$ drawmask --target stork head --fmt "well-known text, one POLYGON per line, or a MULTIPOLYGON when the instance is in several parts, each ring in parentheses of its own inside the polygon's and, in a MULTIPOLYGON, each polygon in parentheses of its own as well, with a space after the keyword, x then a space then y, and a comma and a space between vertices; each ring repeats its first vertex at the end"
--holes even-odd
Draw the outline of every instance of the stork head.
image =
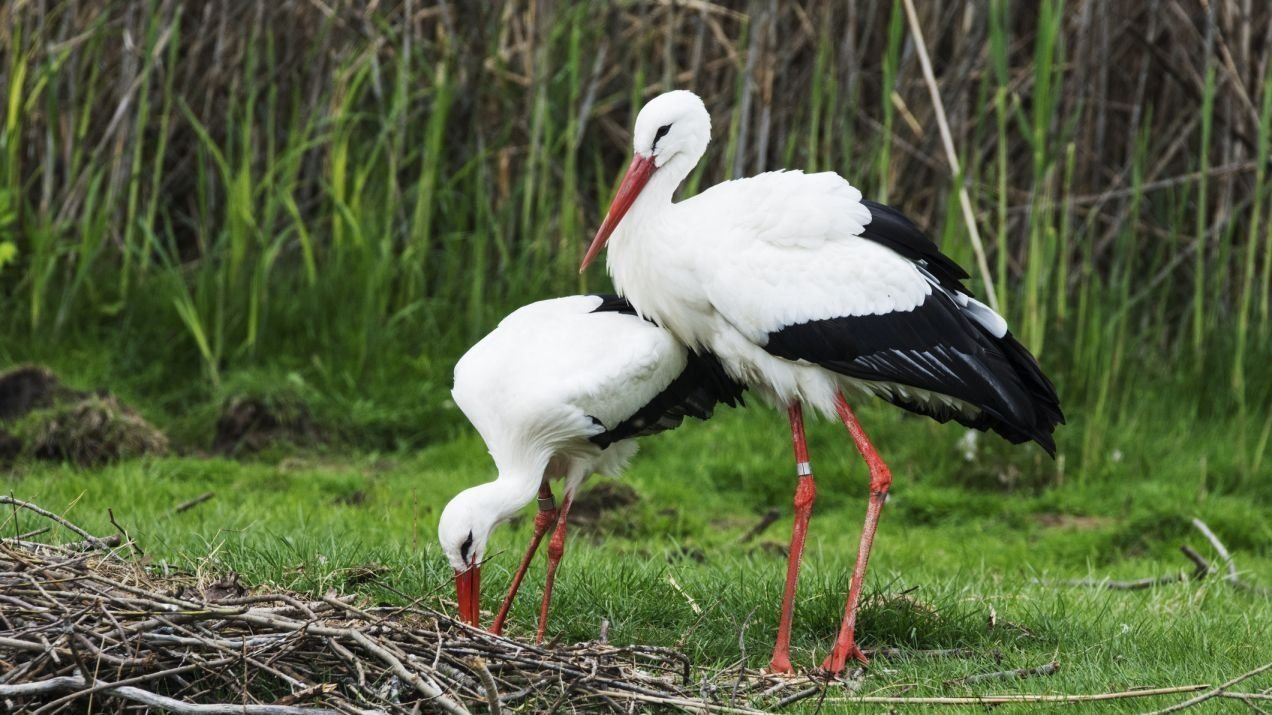
POLYGON ((438 533, 442 549, 454 571, 458 605, 461 619, 474 626, 479 626, 480 598, 480 568, 490 534, 499 519, 485 498, 489 485, 481 485, 459 493, 444 509, 439 522, 438 533))
POLYGON ((660 169, 674 159, 684 161, 688 164, 687 169, 691 169, 701 157, 710 139, 710 117, 701 99, 691 91, 675 90, 660 95, 646 104, 638 115, 633 134, 633 152, 635 157, 645 157, 660 169))
POLYGON ((638 115, 633 135, 633 158, 602 224, 581 263, 580 273, 594 260, 646 185, 655 174, 666 177, 671 186, 667 195, 686 177, 703 155, 710 139, 710 117, 701 98, 688 90, 675 90, 660 95, 646 104, 638 115))

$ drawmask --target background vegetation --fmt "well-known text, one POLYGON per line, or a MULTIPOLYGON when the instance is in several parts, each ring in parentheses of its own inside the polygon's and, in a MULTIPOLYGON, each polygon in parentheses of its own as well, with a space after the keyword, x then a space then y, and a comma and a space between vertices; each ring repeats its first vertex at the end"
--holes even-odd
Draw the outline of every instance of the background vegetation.
POLYGON ((901 5, 887 2, 731 3, 322 3, 262 0, 109 2, 22 1, 0 8, 6 119, 0 129, 0 277, 4 356, 81 365, 93 354, 100 381, 122 377, 160 408, 178 414, 245 372, 284 370, 330 398, 352 404, 371 394, 395 438, 437 437, 432 413, 455 357, 509 308, 534 298, 607 287, 600 271, 578 277, 576 263, 630 152, 628 130, 642 101, 669 87, 690 87, 704 96, 714 115, 716 141, 686 190, 775 167, 834 170, 912 215, 966 266, 974 261, 952 189, 961 183, 971 192, 1000 304, 1059 384, 1077 422, 1068 437, 1091 463, 1111 422, 1134 413, 1146 387, 1167 394, 1196 420, 1239 412, 1231 476, 1244 479, 1266 465, 1272 326, 1266 172, 1272 104, 1268 58, 1272 10, 1233 2, 922 3, 922 21, 964 173, 951 178, 901 5))
MULTIPOLYGON (((100 474, 28 465, 16 467, 18 495, 93 509, 128 502, 168 558, 206 556, 257 576, 320 589, 366 558, 398 564, 400 585, 444 581, 429 522, 450 493, 491 473, 481 449, 446 400, 453 360, 510 309, 531 299, 609 287, 602 272, 575 270, 630 154, 629 129, 642 102, 668 88, 693 88, 713 112, 714 142, 682 196, 723 179, 780 167, 839 171, 868 194, 902 208, 966 267, 977 265, 955 192, 969 190, 997 302, 1058 385, 1068 417, 1057 463, 983 439, 971 458, 954 446, 963 432, 867 407, 864 415, 900 475, 881 537, 874 588, 937 582, 939 608, 960 623, 980 622, 964 596, 977 593, 1043 630, 1029 657, 1073 645, 1090 658, 1070 683, 1085 688, 1128 656, 1142 679, 1209 678, 1270 655, 1254 627, 1268 602, 1250 595, 1104 596, 1019 592, 1035 572, 1085 575, 1173 568, 1192 513, 1204 514, 1256 570, 1271 563, 1272 248, 1268 175, 1272 116, 1272 6, 1236 0, 1044 1, 952 0, 919 3, 920 19, 962 171, 951 172, 902 5, 883 0, 564 2, 266 0, 19 0, 0 5, 0 364, 43 361, 80 387, 108 387, 126 395, 186 449, 207 448, 220 404, 245 393, 308 406, 328 436, 356 454, 312 463, 271 452, 251 464, 173 459, 128 464, 100 474), (208 486, 220 494, 197 525, 167 516, 171 504, 208 486), (1117 649, 1103 626, 1143 622, 1135 653, 1117 649), (1189 612, 1169 643, 1160 614, 1189 612), (292 570, 321 556, 330 567, 292 570)), ((734 644, 741 615, 773 594, 723 590, 739 572, 776 584, 781 560, 755 567, 725 531, 790 498, 782 417, 752 410, 653 440, 631 478, 647 500, 603 549, 583 546, 591 587, 561 590, 568 637, 591 637, 597 602, 619 622, 647 625, 627 636, 671 643, 696 621, 688 615, 652 627, 669 597, 660 567, 633 575, 628 557, 684 545, 720 559, 680 579, 723 597, 728 615, 703 637, 716 651, 734 644), (722 522, 658 509, 689 499, 730 517, 722 522), (684 484, 696 478, 721 488, 710 500, 684 484)), ((836 473, 817 508, 824 525, 860 519, 861 470, 831 424, 812 437, 836 473)), ((971 628, 936 629, 912 618, 883 629, 878 642, 979 643, 971 628)), ((808 587, 819 610, 804 634, 828 644, 842 584, 829 577, 808 587)), ((823 533, 828 571, 846 575, 855 527, 823 533)), ((750 654, 763 653, 776 612, 758 611, 750 654)))

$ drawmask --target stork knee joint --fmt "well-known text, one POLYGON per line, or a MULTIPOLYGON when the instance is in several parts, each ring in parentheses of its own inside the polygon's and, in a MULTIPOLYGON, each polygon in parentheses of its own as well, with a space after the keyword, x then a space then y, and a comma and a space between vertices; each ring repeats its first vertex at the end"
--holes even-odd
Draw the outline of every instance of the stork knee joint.
POLYGON ((871 455, 875 458, 867 458, 867 465, 869 469, 871 490, 881 489, 886 490, 892 481, 892 476, 889 467, 880 459, 875 455, 871 455))
POLYGON ((891 482, 891 473, 885 468, 877 472, 871 474, 870 491, 872 496, 882 496, 887 492, 891 482))
POLYGON ((553 524, 557 521, 558 513, 554 507, 551 511, 539 511, 535 517, 535 525, 536 529, 540 535, 545 531, 553 524))
POLYGON ((811 475, 800 477, 795 494, 794 500, 794 504, 797 509, 806 509, 811 507, 815 500, 816 496, 816 487, 811 475))
POLYGON ((553 560, 558 560, 563 556, 564 550, 564 539, 559 540, 555 537, 549 541, 548 552, 549 558, 553 560))

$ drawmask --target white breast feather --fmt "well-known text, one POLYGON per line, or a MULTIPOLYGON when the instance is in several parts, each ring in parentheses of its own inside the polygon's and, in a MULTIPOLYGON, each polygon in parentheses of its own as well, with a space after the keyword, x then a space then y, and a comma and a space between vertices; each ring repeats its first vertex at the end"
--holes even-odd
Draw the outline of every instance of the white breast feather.
POLYGON ((931 286, 915 265, 887 247, 859 236, 871 218, 858 190, 834 173, 771 172, 749 179, 721 184, 684 203, 704 222, 699 228, 717 239, 702 248, 715 256, 701 255, 699 265, 712 267, 701 279, 706 296, 721 317, 755 343, 763 345, 768 334, 789 325, 837 317, 879 314, 913 309, 931 293, 931 286))
POLYGON ((696 197, 675 204, 657 219, 667 225, 635 224, 632 245, 612 246, 610 261, 616 283, 635 304, 686 343, 704 346, 714 352, 733 376, 749 384, 761 399, 782 407, 795 398, 824 414, 834 415, 834 391, 850 381, 813 365, 776 358, 763 350, 769 334, 790 325, 818 320, 913 310, 934 290, 917 266, 885 246, 860 237, 871 216, 858 190, 834 173, 774 172, 714 186, 696 197), (672 290, 673 277, 687 281, 672 290))
POLYGON ((571 440, 583 440, 627 419, 666 387, 683 371, 687 361, 685 348, 663 330, 635 316, 612 312, 591 313, 602 301, 593 296, 574 296, 530 304, 507 316, 497 328, 471 348, 456 366, 453 397, 494 453, 504 445, 547 442, 558 449, 571 440), (597 426, 589 417, 599 419, 605 427, 597 426))

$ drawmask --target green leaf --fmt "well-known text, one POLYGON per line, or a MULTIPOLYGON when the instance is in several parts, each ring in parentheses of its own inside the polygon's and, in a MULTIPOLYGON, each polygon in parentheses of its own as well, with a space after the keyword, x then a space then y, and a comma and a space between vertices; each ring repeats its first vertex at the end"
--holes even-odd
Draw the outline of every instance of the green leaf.
POLYGON ((15 260, 17 256, 17 246, 13 242, 7 241, 0 241, 0 269, 3 269, 5 265, 15 260))
POLYGON ((16 221, 16 207, 10 191, 2 189, 0 189, 0 232, 5 231, 10 225, 16 221))

